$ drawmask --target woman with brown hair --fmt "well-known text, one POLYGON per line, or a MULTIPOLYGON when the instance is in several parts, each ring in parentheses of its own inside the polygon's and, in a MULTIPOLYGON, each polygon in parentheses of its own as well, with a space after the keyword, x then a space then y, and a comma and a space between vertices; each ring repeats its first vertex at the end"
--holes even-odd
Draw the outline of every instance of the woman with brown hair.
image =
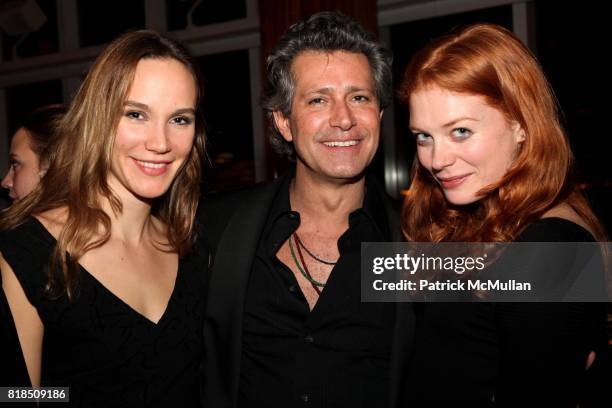
MULTIPOLYGON (((55 130, 66 111, 63 105, 55 104, 43 106, 34 110, 27 115, 11 139, 9 154, 9 168, 1 183, 3 188, 7 189, 9 197, 15 203, 28 194, 36 187, 49 167, 48 154, 55 130)), ((29 384, 29 381, 21 349, 17 340, 17 335, 4 292, 0 290, 0 366, 5 367, 0 373, 0 384, 22 385, 29 384)))
POLYGON ((10 165, 7 173, 2 180, 2 187, 8 190, 10 199, 14 201, 18 201, 29 193, 37 186, 48 167, 48 148, 58 125, 66 110, 62 105, 48 105, 36 109, 27 115, 24 121, 12 137, 9 154, 10 165))
MULTIPOLYGON (((556 101, 541 68, 526 47, 509 31, 496 25, 476 24, 436 39, 415 55, 406 70, 399 94, 410 110, 410 128, 416 139, 418 157, 413 166, 412 184, 403 204, 402 226, 406 239, 418 242, 567 242, 605 240, 603 228, 571 178, 572 155, 567 138, 559 122, 556 101)), ((585 371, 585 362, 600 353, 605 325, 605 307, 599 304, 571 303, 433 303, 417 305, 417 327, 415 356, 412 368, 414 398, 427 407, 460 402, 473 406, 575 406, 580 382, 585 371)))
POLYGON ((198 70, 182 46, 151 31, 138 31, 124 35, 110 44, 95 61, 58 129, 59 139, 50 155, 50 167, 38 188, 4 212, 0 220, 0 240, 2 284, 12 313, 32 386, 70 386, 70 403, 75 406, 199 406, 199 372, 205 272, 208 260, 207 251, 196 242, 194 223, 204 149, 204 134, 200 102, 201 94, 198 70))

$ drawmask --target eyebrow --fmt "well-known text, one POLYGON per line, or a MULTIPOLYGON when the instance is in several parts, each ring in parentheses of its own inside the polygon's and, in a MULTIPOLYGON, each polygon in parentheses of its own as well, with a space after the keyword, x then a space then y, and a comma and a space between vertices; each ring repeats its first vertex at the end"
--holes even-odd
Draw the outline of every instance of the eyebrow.
POLYGON ((124 103, 124 106, 129 106, 134 107, 147 111, 149 111, 149 109, 148 105, 141 103, 133 101, 129 101, 129 100, 124 103))
POLYGON ((183 108, 175 111, 174 114, 190 114, 195 116, 195 109, 191 108, 183 108))
POLYGON ((478 119, 465 116, 467 117, 461 117, 453 120, 443 125, 443 127, 450 127, 454 125, 459 122, 466 120, 473 121, 478 121, 478 119))
MULTIPOLYGON (((137 108, 149 112, 150 110, 149 106, 140 102, 130 101, 129 100, 125 102, 124 106, 128 106, 137 108)), ((195 109, 191 108, 182 108, 173 112, 172 115, 181 114, 191 114, 195 116, 195 109)))
POLYGON ((409 128, 410 132, 415 133, 427 133, 425 132, 424 132, 420 129, 417 127, 413 126, 409 124, 409 128))
MULTIPOLYGON (((479 121, 478 119, 465 116, 467 117, 462 117, 454 119, 447 123, 443 125, 441 126, 445 128, 446 128, 454 126, 457 123, 465 120, 474 121, 479 121)), ((426 133, 418 127, 411 124, 409 124, 409 130, 414 133, 426 133)))
MULTIPOLYGON (((365 88, 356 86, 349 86, 342 89, 350 93, 355 92, 369 92, 374 93, 374 90, 369 88, 365 88)), ((324 88, 320 88, 310 91, 309 91, 305 94, 321 93, 326 94, 330 94, 334 91, 334 87, 322 87, 324 88)))

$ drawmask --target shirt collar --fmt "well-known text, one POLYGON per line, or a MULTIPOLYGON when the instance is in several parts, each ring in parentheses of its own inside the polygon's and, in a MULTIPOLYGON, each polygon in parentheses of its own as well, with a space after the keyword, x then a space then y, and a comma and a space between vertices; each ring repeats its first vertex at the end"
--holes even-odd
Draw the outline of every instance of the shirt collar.
MULTIPOLYGON (((366 190, 362 207, 352 212, 349 216, 349 225, 353 225, 358 219, 362 215, 370 219, 379 230, 381 237, 388 241, 391 238, 384 201, 386 199, 386 194, 376 179, 370 174, 366 174, 365 179, 365 186, 366 190)), ((273 203, 269 216, 269 225, 274 223, 280 217, 292 212, 299 217, 299 213, 291 210, 289 192, 290 183, 295 176, 295 169, 293 168, 282 177, 281 184, 276 198, 273 203)))

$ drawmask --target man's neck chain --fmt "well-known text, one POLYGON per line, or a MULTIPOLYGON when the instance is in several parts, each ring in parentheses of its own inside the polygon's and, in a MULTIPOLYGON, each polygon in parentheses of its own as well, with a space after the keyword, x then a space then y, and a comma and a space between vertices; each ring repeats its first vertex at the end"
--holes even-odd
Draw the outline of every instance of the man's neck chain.
POLYGON ((303 277, 308 281, 309 281, 313 288, 317 293, 320 297, 321 292, 321 288, 325 287, 325 283, 320 282, 314 279, 310 273, 304 260, 296 234, 294 233, 289 239, 289 246, 291 254, 297 268, 303 277), (292 242, 292 238, 295 242, 295 246, 297 250, 300 260, 296 256, 294 246, 292 242))
POLYGON ((330 261, 320 258, 307 248, 299 237, 295 231, 293 235, 297 244, 297 246, 303 248, 310 257, 319 262, 326 265, 332 266, 336 265, 337 261, 330 261))

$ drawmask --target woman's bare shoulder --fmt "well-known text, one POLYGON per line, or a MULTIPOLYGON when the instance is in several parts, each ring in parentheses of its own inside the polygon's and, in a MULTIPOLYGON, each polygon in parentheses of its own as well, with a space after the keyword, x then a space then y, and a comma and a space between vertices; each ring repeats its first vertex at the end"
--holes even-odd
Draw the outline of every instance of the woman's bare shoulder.
POLYGON ((57 240, 66 222, 68 215, 68 211, 67 207, 60 207, 53 209, 47 210, 43 212, 35 214, 34 216, 57 240))

